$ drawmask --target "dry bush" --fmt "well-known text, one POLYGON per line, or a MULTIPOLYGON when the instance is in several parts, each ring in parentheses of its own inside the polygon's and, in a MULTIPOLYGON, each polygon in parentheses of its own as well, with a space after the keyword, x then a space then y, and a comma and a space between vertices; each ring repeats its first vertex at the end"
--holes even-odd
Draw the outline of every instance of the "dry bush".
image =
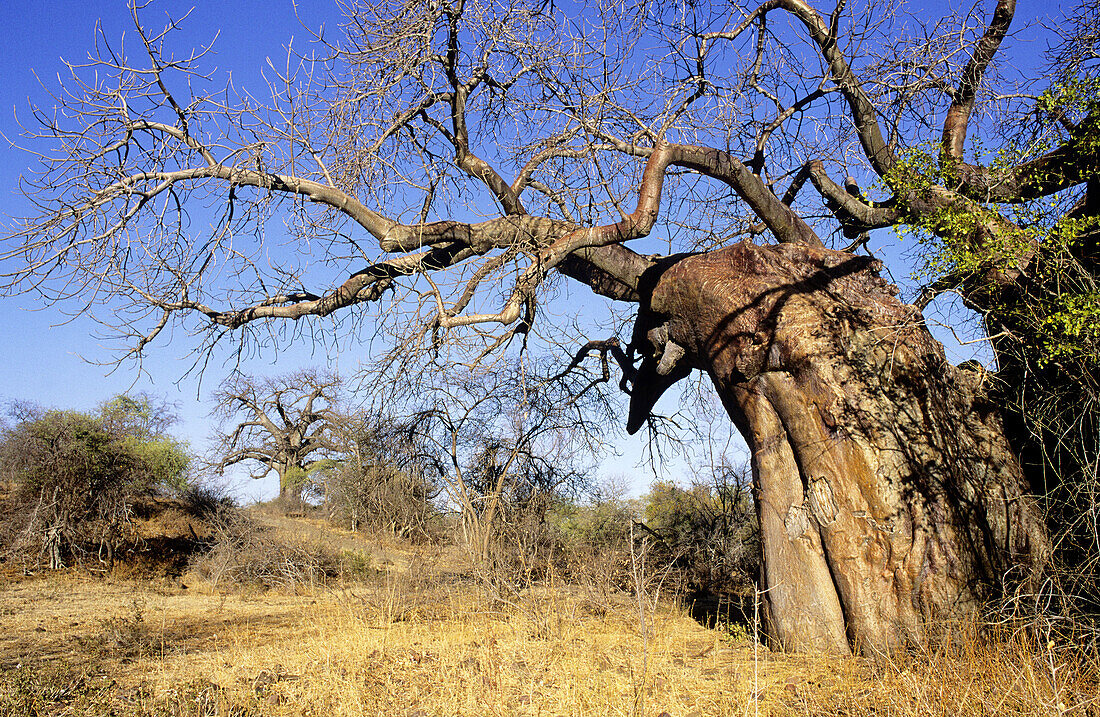
POLYGON ((561 537, 563 568, 561 574, 569 581, 586 588, 595 606, 602 610, 617 603, 617 597, 632 586, 631 563, 631 527, 638 517, 636 507, 620 495, 608 497, 598 496, 591 504, 583 505, 564 503, 555 506, 552 519, 561 537))
MULTIPOLYGON (((149 579, 181 576, 196 553, 206 550, 213 532, 212 523, 217 511, 231 507, 232 503, 226 498, 218 498, 219 503, 197 503, 187 494, 177 498, 142 495, 131 497, 126 506, 126 522, 112 540, 113 564, 101 564, 97 543, 80 543, 63 553, 83 571, 99 574, 109 572, 113 577, 149 579)), ((35 542, 16 542, 17 537, 26 540, 26 517, 19 514, 20 502, 6 503, 0 494, 0 514, 13 515, 8 520, 0 520, 0 531, 8 531, 0 537, 0 543, 14 547, 0 554, 0 564, 7 562, 9 570, 32 573, 42 566, 41 555, 35 542)), ((203 501, 216 500, 208 496, 203 501)))
POLYGON ((439 512, 433 502, 439 490, 424 473, 411 466, 407 469, 400 468, 394 456, 386 456, 378 449, 365 458, 363 450, 319 473, 309 488, 317 497, 321 498, 331 520, 354 531, 389 534, 396 538, 422 543, 438 540, 441 528, 439 512))
POLYGON ((475 568, 488 585, 515 591, 520 590, 564 572, 562 536, 556 525, 548 518, 552 500, 549 495, 539 494, 522 503, 505 503, 498 507, 499 515, 496 530, 489 541, 484 555, 475 557, 475 568))
POLYGON ((317 512, 317 508, 297 496, 278 496, 267 501, 255 504, 251 509, 264 514, 276 517, 290 517, 294 518, 307 516, 317 512))
POLYGON ((4 470, 15 478, 16 488, 4 516, 7 552, 47 564, 52 569, 64 567, 65 562, 81 562, 87 550, 93 550, 108 563, 113 562, 114 551, 129 527, 131 501, 146 487, 140 465, 119 437, 112 435, 96 418, 75 412, 52 411, 33 416, 4 433, 0 457, 4 470))
POLYGON ((118 548, 133 539, 132 520, 134 503, 146 496, 183 488, 190 459, 184 446, 163 432, 174 419, 166 407, 154 405, 149 399, 120 396, 104 405, 98 415, 18 405, 9 408, 15 424, 0 427, 0 469, 13 483, 0 512, 0 547, 10 556, 20 558, 24 563, 43 564, 52 569, 85 562, 90 555, 112 568, 118 548))
POLYGON ((652 563, 670 568, 680 598, 688 604, 696 618, 708 624, 742 622, 750 612, 760 568, 759 531, 748 471, 723 462, 710 468, 707 479, 697 479, 685 488, 668 481, 654 483, 646 499, 644 524, 639 526, 652 540, 652 563))
POLYGON ((379 627, 408 622, 414 622, 436 618, 448 613, 448 599, 471 582, 456 575, 446 573, 440 563, 442 552, 432 551, 412 555, 406 568, 386 571, 371 593, 360 598, 369 609, 362 615, 376 621, 379 627))
POLYGON ((210 484, 197 483, 190 486, 180 494, 179 499, 185 508, 188 514, 201 520, 208 520, 216 518, 222 512, 234 508, 234 502, 223 487, 210 484))
POLYGON ((323 586, 342 576, 360 577, 371 568, 361 557, 354 559, 342 556, 321 545, 289 542, 275 537, 272 530, 260 524, 238 509, 220 512, 213 524, 213 533, 209 549, 192 562, 192 567, 215 587, 224 586, 278 588, 294 592, 300 589, 323 586))

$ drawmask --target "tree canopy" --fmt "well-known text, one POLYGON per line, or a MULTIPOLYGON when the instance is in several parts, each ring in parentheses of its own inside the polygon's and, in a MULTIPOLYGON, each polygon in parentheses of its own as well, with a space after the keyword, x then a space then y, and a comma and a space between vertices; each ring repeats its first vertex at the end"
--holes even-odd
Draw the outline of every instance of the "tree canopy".
MULTIPOLYGON (((973 307, 988 313, 1000 303, 989 295, 1029 270, 1064 272, 1091 221, 1082 192, 1095 164, 1096 3, 1087 2, 1048 29, 1034 23, 1016 33, 1050 43, 1041 62, 1032 48, 1001 50, 1013 39, 1014 1, 926 22, 886 3, 839 4, 826 14, 799 0, 753 6, 606 4, 572 12, 546 3, 348 3, 341 32, 317 32, 313 48, 270 67, 268 97, 219 85, 205 47, 182 55, 171 44, 174 20, 160 30, 134 9, 139 41, 120 44, 104 36, 90 61, 69 64, 69 78, 26 131, 42 164, 25 178, 24 191, 40 212, 11 230, 4 254, 8 291, 36 288, 48 300, 110 301, 116 310, 103 319, 127 336, 131 357, 173 324, 205 334, 208 347, 230 335, 243 341, 270 337, 269 319, 331 316, 340 320, 385 297, 392 328, 417 347, 447 338, 490 350, 534 329, 539 306, 553 306, 555 276, 567 275, 614 299, 640 301, 638 283, 658 253, 707 250, 753 236, 857 248, 870 230, 896 226, 927 242, 923 307, 938 291, 959 290, 973 307), (1056 250, 1057 259, 1039 261, 1039 245, 1056 250)), ((1044 364, 1090 356, 1095 297, 1084 287, 1033 298, 1022 326, 1003 318, 990 334, 1012 332, 1044 364)), ((539 330, 554 335, 561 322, 550 318, 539 330)))

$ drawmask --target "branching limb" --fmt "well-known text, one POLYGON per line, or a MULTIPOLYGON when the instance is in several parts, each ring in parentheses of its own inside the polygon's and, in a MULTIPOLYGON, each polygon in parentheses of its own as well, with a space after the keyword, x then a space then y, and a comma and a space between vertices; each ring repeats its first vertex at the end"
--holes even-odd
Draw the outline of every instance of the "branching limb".
POLYGON ((1016 4, 1016 0, 999 0, 992 19, 983 36, 978 42, 969 61, 964 69, 958 86, 952 94, 952 102, 944 120, 941 150, 946 161, 957 162, 962 160, 970 117, 973 110, 978 90, 987 68, 999 49, 1013 19, 1016 4))
POLYGON ((759 6, 733 31, 707 34, 706 38, 712 40, 716 39, 733 40, 752 24, 772 11, 778 9, 787 11, 803 24, 828 65, 831 78, 846 100, 862 147, 872 166, 879 175, 885 175, 896 162, 896 157, 886 140, 878 120, 877 110, 838 45, 836 22, 827 23, 817 11, 801 0, 768 0, 759 6))

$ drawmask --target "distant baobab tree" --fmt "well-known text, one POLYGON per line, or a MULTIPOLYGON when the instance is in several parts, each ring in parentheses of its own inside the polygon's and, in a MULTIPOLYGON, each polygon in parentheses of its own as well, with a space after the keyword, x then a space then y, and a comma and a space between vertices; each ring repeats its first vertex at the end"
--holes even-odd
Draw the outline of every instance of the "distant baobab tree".
POLYGON ((341 396, 342 382, 337 376, 313 370, 304 370, 276 377, 265 378, 236 375, 229 378, 213 395, 215 405, 213 413, 221 420, 221 427, 207 463, 220 473, 230 466, 243 463, 250 465, 251 477, 259 479, 273 472, 279 477, 279 499, 300 504, 304 485, 310 473, 331 460, 331 452, 336 446, 332 438, 333 422, 339 419, 334 405, 341 396))

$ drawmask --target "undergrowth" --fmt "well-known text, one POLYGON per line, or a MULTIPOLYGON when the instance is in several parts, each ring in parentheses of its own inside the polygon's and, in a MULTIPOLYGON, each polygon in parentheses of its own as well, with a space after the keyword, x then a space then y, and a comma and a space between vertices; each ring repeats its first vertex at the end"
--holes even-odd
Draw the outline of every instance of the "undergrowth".
POLYGON ((633 584, 619 589, 557 579, 503 590, 499 582, 479 580, 459 549, 350 541, 345 532, 340 551, 293 538, 293 522, 272 527, 237 520, 220 526, 203 580, 194 572, 181 584, 46 577, 0 588, 0 636, 23 638, 0 648, 0 717, 120 715, 190 717, 292 715, 532 715, 649 717, 902 715, 923 714, 946 717, 1055 714, 1100 717, 1100 665, 1092 648, 1064 626, 1054 630, 1000 626, 954 634, 941 647, 898 656, 833 658, 772 654, 760 642, 759 626, 754 621, 713 630, 692 620, 690 606, 667 599, 661 571, 635 554, 633 584), (46 615, 72 615, 79 605, 85 613, 78 622, 46 615), (235 589, 251 584, 264 586, 260 591, 235 589), (26 650, 36 639, 46 650, 26 650))

